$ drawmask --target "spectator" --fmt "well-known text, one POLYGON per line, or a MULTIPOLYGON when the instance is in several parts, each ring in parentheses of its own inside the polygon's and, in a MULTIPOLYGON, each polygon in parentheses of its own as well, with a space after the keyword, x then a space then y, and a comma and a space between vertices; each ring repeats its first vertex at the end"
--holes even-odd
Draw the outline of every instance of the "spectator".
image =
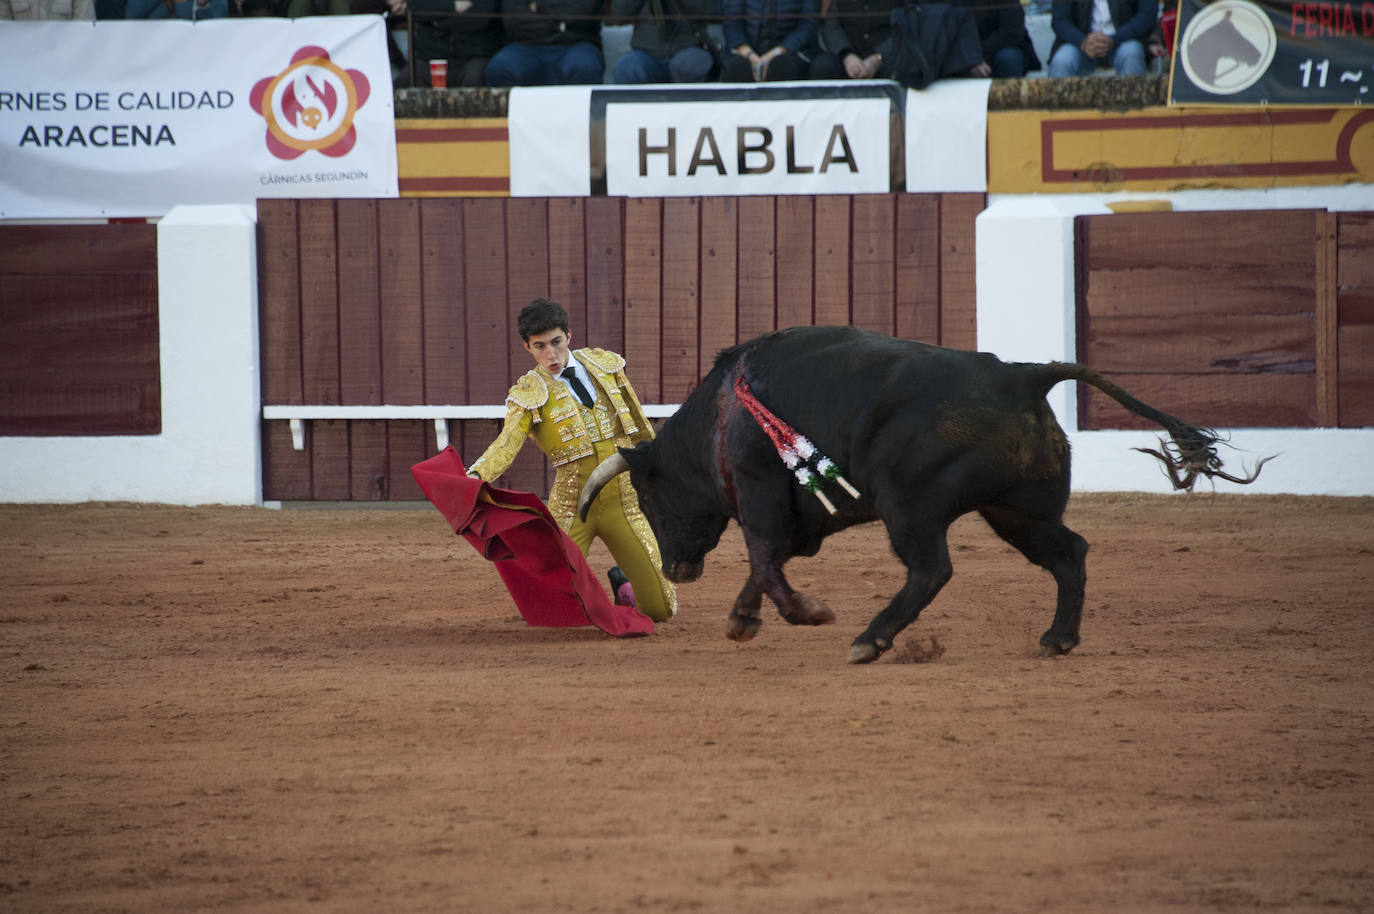
POLYGON ((127 0, 125 15, 127 19, 161 19, 178 18, 195 21, 203 19, 224 18, 229 15, 229 0, 127 0))
MULTIPOLYGON (((408 87, 410 83, 408 75, 408 59, 395 40, 395 32, 405 30, 408 6, 406 0, 345 0, 348 4, 346 12, 358 15, 374 15, 378 14, 386 16, 386 29, 389 60, 392 68, 394 81, 397 87, 408 87)), ((292 2, 292 0, 244 0, 245 3, 252 2, 292 2)), ((274 15, 284 15, 284 13, 270 13, 274 15)))
POLYGON ((1047 75, 1057 78, 1089 75, 1099 67, 1111 66, 1119 75, 1142 75, 1146 73, 1146 51, 1144 42, 1155 27, 1158 9, 1157 0, 1055 0, 1050 23, 1056 36, 1047 75))
POLYGON ((287 18, 300 18, 308 16, 327 15, 346 15, 352 12, 349 0, 278 0, 278 10, 276 14, 287 18))
POLYGON ((451 87, 475 88, 486 86, 486 69, 490 59, 503 45, 503 34, 497 14, 500 0, 410 0, 413 29, 414 86, 431 87, 429 60, 447 60, 447 85, 451 87))
POLYGON ((893 0, 831 0, 821 24, 821 42, 824 48, 812 61, 809 74, 813 79, 848 79, 891 78, 895 46, 892 36, 891 13, 893 0))
POLYGON ((95 0, 0 0, 0 20, 26 21, 31 20, 96 20, 95 0))
POLYGON ((507 44, 490 59, 486 70, 487 85, 494 87, 590 84, 602 84, 605 65, 600 34, 603 0, 501 0, 507 44))
POLYGON ((1021 78, 1028 72, 1040 69, 1041 63, 1027 32, 1025 12, 1020 3, 995 0, 975 0, 973 7, 983 60, 970 71, 970 77, 1021 78))
POLYGON ((722 63, 721 81, 733 83, 805 79, 809 76, 811 59, 819 53, 818 32, 820 0, 723 0, 723 29, 727 50, 722 63))
POLYGON ((705 82, 712 78, 718 66, 707 33, 707 18, 718 10, 713 0, 611 0, 612 20, 634 20, 629 51, 616 64, 612 72, 612 81, 617 84, 628 84, 705 82))

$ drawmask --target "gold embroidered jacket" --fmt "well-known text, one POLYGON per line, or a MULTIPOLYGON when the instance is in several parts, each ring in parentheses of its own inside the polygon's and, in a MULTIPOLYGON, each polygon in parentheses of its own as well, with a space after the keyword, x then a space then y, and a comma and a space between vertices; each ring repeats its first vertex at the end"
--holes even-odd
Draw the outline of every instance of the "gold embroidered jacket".
POLYGON ((599 392, 593 408, 583 407, 566 382, 547 373, 540 365, 520 378, 508 393, 506 418, 499 436, 468 469, 488 482, 501 476, 516 458, 527 437, 531 437, 556 467, 555 483, 549 499, 549 510, 562 525, 565 512, 569 521, 577 498, 575 461, 594 454, 593 442, 610 439, 624 448, 654 437, 653 429, 624 370, 625 360, 619 354, 596 347, 575 350, 579 364, 585 366, 599 392), (571 493, 571 504, 563 503, 571 493))

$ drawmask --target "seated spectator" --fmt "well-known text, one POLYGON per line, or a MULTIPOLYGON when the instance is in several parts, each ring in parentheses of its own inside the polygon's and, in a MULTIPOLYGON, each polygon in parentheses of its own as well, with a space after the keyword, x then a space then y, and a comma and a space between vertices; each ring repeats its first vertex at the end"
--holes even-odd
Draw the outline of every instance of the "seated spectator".
POLYGON ((612 72, 612 81, 617 84, 677 83, 704 82, 713 78, 718 65, 707 35, 707 18, 717 11, 713 0, 611 0, 611 25, 630 19, 634 20, 629 51, 616 64, 612 72))
POLYGON ((507 44, 490 59, 486 72, 487 85, 495 87, 591 84, 602 84, 605 65, 600 34, 603 0, 501 0, 507 44))
POLYGON ((224 18, 229 15, 229 0, 128 0, 125 15, 127 19, 158 19, 179 18, 189 20, 224 18))
POLYGON ((19 21, 38 20, 96 20, 96 9, 94 0, 0 0, 0 20, 15 20, 19 21))
MULTIPOLYGON (((395 32, 405 30, 408 7, 407 0, 343 0, 348 4, 346 12, 359 15, 385 15, 388 53, 395 83, 398 88, 410 86, 408 61, 395 39, 395 32)), ((245 3, 274 3, 299 2, 299 0, 244 0, 245 3)), ((270 12, 262 15, 285 15, 284 13, 270 12)))
POLYGON ((823 50, 811 61, 810 76, 817 79, 862 79, 891 77, 894 46, 891 21, 892 0, 831 0, 821 24, 820 37, 823 50))
POLYGON ((1019 3, 998 2, 998 0, 974 0, 974 15, 984 60, 969 71, 969 76, 999 78, 1022 78, 1028 72, 1040 69, 1041 63, 1026 29, 1025 10, 1019 3))
POLYGON ((818 34, 819 0, 723 0, 723 29, 727 51, 722 62, 721 82, 739 83, 805 79, 809 77, 811 59, 819 53, 818 34))
POLYGON ((320 15, 347 15, 352 11, 349 0, 278 0, 276 15, 288 18, 297 18, 320 15))
POLYGON ((428 87, 432 85, 429 62, 433 60, 447 61, 446 85, 450 87, 476 88, 486 86, 486 69, 490 59, 502 46, 504 37, 497 13, 500 0, 409 0, 413 24, 413 41, 411 55, 414 59, 414 86, 428 87))
POLYGON ((1089 75, 1099 67, 1111 66, 1118 75, 1142 75, 1146 73, 1145 41, 1155 27, 1158 7, 1156 0, 1055 0, 1050 23, 1056 36, 1048 71, 1048 76, 1058 78, 1089 75))
POLYGON ((1163 0, 1160 7, 1160 18, 1146 41, 1148 61, 1151 70, 1165 73, 1169 71, 1173 52, 1174 38, 1177 22, 1177 0, 1163 0))

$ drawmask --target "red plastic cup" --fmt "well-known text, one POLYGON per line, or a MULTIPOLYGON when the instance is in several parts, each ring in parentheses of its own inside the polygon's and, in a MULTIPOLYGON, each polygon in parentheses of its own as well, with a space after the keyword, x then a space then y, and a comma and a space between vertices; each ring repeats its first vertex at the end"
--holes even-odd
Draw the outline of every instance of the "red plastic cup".
POLYGON ((431 84, 433 88, 447 88, 447 60, 429 60, 431 84))

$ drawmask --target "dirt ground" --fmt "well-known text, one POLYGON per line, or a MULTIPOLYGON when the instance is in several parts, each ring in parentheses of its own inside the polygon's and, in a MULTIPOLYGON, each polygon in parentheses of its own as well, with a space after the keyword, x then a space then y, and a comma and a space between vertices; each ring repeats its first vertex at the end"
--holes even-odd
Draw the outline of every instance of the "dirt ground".
POLYGON ((699 582, 680 587, 681 614, 649 638, 614 640, 596 630, 525 627, 492 570, 430 510, 282 510, 105 505, 0 507, 0 912, 615 912, 1372 911, 1374 895, 1374 500, 1276 497, 1095 495, 1075 497, 1067 520, 1092 543, 1083 645, 1063 660, 1033 659, 1053 606, 1052 581, 969 517, 950 531, 956 577, 891 652, 870 666, 847 665, 849 643, 898 586, 901 574, 878 525, 834 537, 817 557, 790 564, 792 582, 838 610, 836 626, 791 628, 768 606, 759 638, 742 646, 724 639, 725 617, 746 567, 733 526, 699 582))

